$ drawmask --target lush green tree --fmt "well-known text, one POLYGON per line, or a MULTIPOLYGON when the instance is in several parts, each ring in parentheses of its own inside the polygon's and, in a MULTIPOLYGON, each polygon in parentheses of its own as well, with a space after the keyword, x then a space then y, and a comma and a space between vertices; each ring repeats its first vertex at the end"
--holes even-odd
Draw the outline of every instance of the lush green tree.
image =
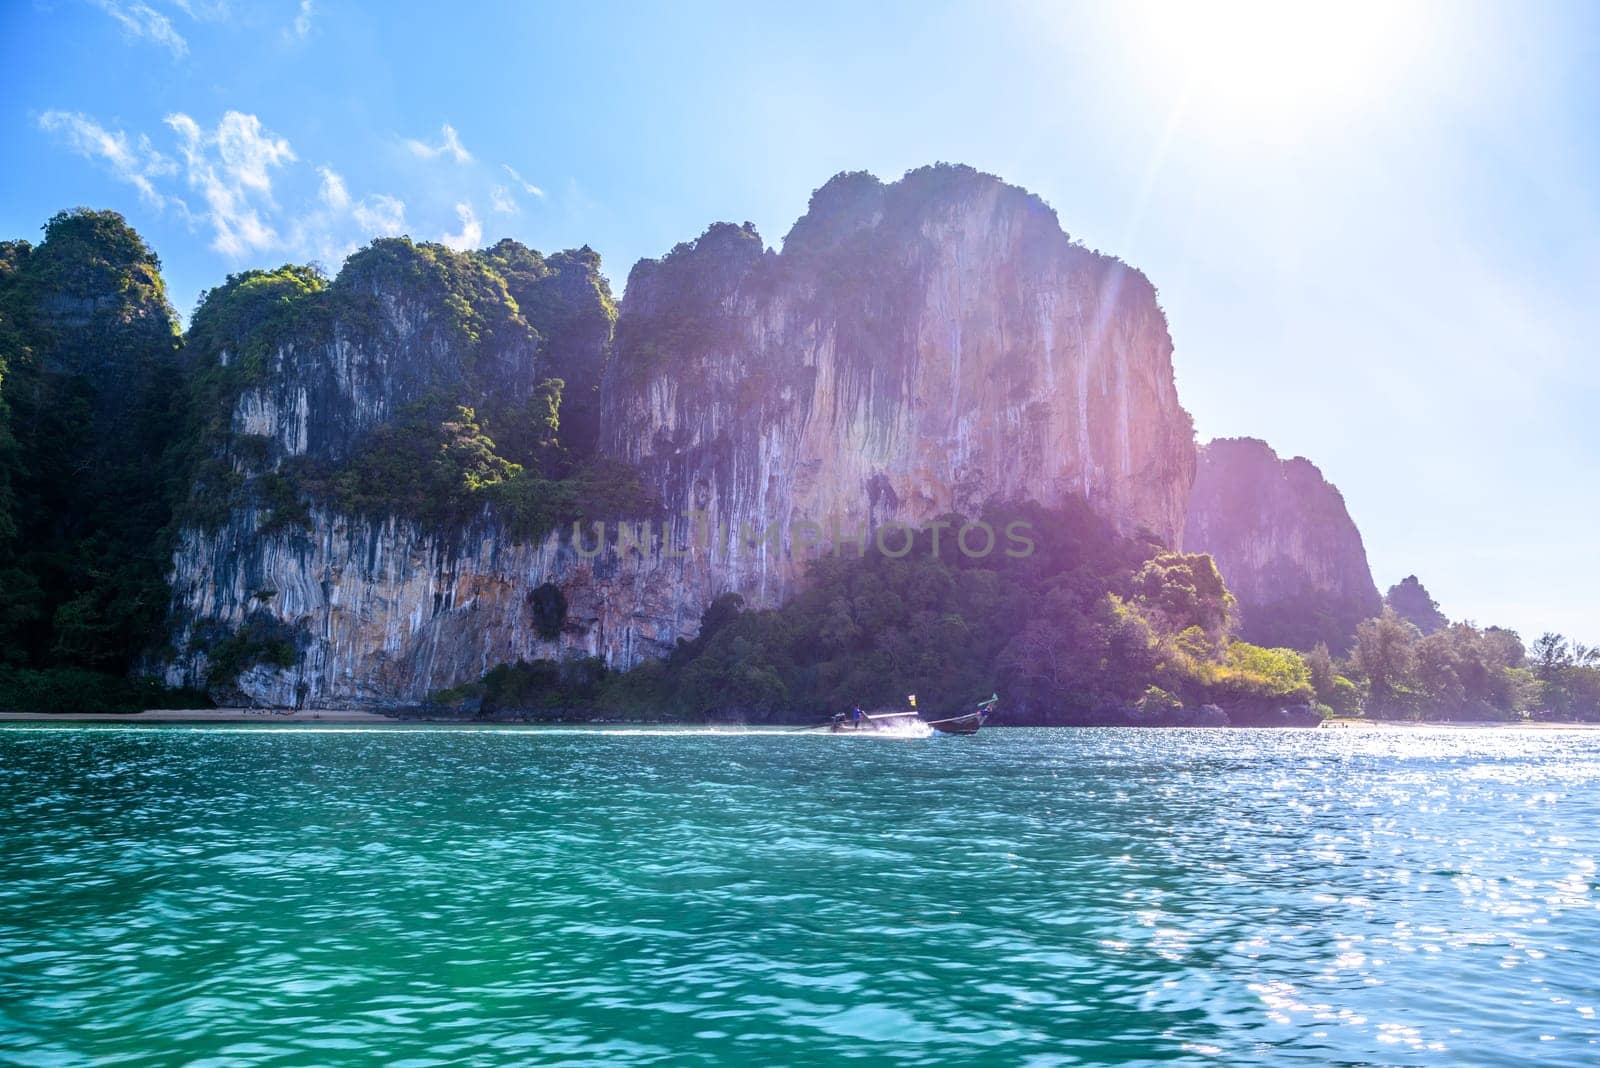
POLYGON ((1547 632, 1534 642, 1530 655, 1531 674, 1538 683, 1531 702, 1532 710, 1539 718, 1561 720, 1600 720, 1600 648, 1573 643, 1561 634, 1547 632))
MULTIPOLYGON (((1391 608, 1383 616, 1362 623, 1350 668, 1367 681, 1366 711, 1372 715, 1474 720, 1511 718, 1523 714, 1537 704, 1548 685, 1527 668, 1525 649, 1515 632, 1495 627, 1481 629, 1470 623, 1456 623, 1424 636, 1391 608)), ((1554 678, 1564 654, 1559 636, 1539 645, 1549 662, 1544 670, 1545 679, 1554 678)), ((1327 677, 1319 657, 1311 657, 1314 680, 1327 677)), ((1319 695, 1325 692, 1326 684, 1318 681, 1319 695)))
POLYGON ((1161 552, 1146 562, 1134 577, 1135 596, 1147 613, 1159 616, 1166 630, 1177 632, 1191 626, 1198 627, 1214 638, 1230 630, 1236 623, 1235 600, 1226 589, 1220 573, 1210 555, 1161 552))
POLYGON ((1391 608, 1385 608, 1383 615, 1365 621, 1358 626, 1353 661, 1366 680, 1368 689, 1368 710, 1378 714, 1395 714, 1410 708, 1405 702, 1411 691, 1407 685, 1415 670, 1416 644, 1420 637, 1417 628, 1402 618, 1391 608))
POLYGON ((1573 666, 1575 661, 1569 642, 1562 634, 1547 632, 1534 642, 1532 650, 1532 666, 1540 681, 1549 684, 1554 683, 1563 671, 1573 666))
POLYGON ((1315 696, 1309 668, 1301 654, 1292 649, 1259 647, 1242 641, 1235 640, 1228 643, 1226 656, 1212 693, 1213 699, 1225 699, 1235 693, 1291 701, 1308 702, 1315 696))
POLYGON ((1319 701, 1332 706, 1335 694, 1335 680, 1338 674, 1328 646, 1324 643, 1317 643, 1304 657, 1311 685, 1319 701))

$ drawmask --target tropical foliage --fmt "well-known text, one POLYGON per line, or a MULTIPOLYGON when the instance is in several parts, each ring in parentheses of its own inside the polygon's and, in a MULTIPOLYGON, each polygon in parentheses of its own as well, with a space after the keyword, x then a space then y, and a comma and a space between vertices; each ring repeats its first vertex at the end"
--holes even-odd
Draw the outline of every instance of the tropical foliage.
POLYGON ((12 241, 0 246, 0 706, 96 708, 182 699, 155 686, 129 683, 127 676, 161 631, 169 597, 164 579, 169 522, 184 476, 170 449, 186 403, 178 331, 154 254, 118 214, 78 209, 51 218, 41 245, 12 241))

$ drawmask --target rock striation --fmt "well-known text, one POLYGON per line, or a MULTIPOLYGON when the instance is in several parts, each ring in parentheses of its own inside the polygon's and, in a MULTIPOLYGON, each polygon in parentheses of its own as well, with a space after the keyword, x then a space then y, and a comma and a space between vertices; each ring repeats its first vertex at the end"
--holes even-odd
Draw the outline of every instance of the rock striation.
POLYGON ((1242 637, 1258 644, 1307 649, 1322 641, 1339 653, 1348 648, 1357 623, 1382 609, 1360 534, 1337 488, 1325 480, 1317 467, 1305 458, 1280 459, 1266 442, 1253 438, 1216 439, 1200 450, 1199 465, 1188 508, 1183 546, 1190 551, 1211 553, 1240 608, 1242 637))

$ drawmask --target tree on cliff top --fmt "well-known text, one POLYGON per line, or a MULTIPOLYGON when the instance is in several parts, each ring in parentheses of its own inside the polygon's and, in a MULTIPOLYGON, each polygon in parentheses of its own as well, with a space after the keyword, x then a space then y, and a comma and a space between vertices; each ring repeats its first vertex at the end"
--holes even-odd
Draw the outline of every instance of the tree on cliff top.
POLYGON ((1389 589, 1385 597, 1386 605, 1421 631, 1425 635, 1431 634, 1447 626, 1449 621, 1415 575, 1410 575, 1389 589))

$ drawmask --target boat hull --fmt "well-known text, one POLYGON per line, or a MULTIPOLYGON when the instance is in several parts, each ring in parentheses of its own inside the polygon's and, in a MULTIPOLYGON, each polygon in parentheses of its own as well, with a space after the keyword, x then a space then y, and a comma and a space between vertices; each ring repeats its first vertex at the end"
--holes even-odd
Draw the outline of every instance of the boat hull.
POLYGON ((977 733, 987 720, 987 713, 975 712, 969 714, 928 723, 935 730, 946 734, 961 735, 969 735, 977 733))

